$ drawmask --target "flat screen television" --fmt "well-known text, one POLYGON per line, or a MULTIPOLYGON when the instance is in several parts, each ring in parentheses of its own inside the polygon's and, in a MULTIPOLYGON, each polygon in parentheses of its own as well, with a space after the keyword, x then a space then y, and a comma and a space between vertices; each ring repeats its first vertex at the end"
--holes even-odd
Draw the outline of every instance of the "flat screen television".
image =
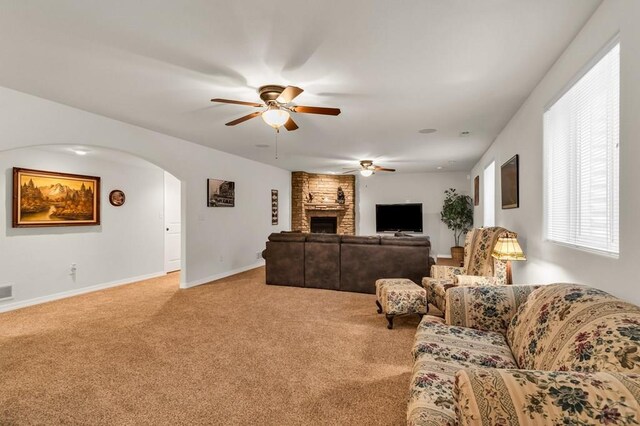
POLYGON ((376 232, 402 231, 409 232, 423 232, 422 203, 408 203, 406 204, 376 204, 376 232))

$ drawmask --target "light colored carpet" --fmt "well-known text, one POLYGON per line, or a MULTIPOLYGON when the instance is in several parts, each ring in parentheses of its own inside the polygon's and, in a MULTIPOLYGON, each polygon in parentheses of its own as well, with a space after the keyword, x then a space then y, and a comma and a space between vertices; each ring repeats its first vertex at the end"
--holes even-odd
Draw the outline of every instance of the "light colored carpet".
POLYGON ((264 268, 260 268, 189 290, 179 290, 177 274, 6 313, 0 315, 0 425, 43 424, 109 424, 128 425, 155 424, 404 425, 411 362, 410 349, 419 317, 396 318, 396 328, 388 331, 384 317, 375 313, 375 295, 264 285, 264 268))

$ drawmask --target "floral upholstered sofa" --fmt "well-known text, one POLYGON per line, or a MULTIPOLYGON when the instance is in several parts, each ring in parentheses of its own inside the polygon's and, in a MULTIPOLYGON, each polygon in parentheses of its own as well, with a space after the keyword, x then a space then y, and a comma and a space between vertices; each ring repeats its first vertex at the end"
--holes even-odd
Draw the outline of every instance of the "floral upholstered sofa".
POLYGON ((417 329, 413 349, 414 365, 410 385, 407 420, 410 425, 640 425, 640 307, 623 301, 601 290, 573 284, 553 284, 544 286, 501 286, 457 287, 447 290, 445 319, 426 315, 417 329))

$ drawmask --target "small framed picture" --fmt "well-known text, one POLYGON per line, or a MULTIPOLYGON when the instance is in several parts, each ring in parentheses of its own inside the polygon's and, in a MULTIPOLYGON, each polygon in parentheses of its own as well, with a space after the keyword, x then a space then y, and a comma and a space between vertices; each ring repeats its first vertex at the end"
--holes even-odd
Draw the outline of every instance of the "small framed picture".
POLYGON ((117 207, 121 206, 125 203, 126 197, 125 198, 125 193, 121 190, 116 189, 116 190, 111 191, 109 195, 109 201, 111 205, 117 207))
POLYGON ((479 175, 474 178, 474 206, 478 206, 480 203, 480 180, 479 175))
POLYGON ((271 206, 272 208, 271 213, 272 225, 277 225, 278 223, 278 190, 272 189, 271 192, 271 206))
POLYGON ((207 207, 235 207, 235 182, 217 179, 207 179, 207 207))
POLYGON ((519 207, 519 156, 516 154, 501 166, 501 189, 502 209, 511 209, 519 207))

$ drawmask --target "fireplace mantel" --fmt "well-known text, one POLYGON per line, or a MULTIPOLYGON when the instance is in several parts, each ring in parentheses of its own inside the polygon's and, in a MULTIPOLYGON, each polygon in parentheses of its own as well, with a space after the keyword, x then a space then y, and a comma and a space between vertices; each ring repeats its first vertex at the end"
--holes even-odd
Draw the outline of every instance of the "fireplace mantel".
POLYGON ((310 211, 344 211, 346 207, 342 204, 334 203, 305 203, 304 206, 305 210, 310 211))

